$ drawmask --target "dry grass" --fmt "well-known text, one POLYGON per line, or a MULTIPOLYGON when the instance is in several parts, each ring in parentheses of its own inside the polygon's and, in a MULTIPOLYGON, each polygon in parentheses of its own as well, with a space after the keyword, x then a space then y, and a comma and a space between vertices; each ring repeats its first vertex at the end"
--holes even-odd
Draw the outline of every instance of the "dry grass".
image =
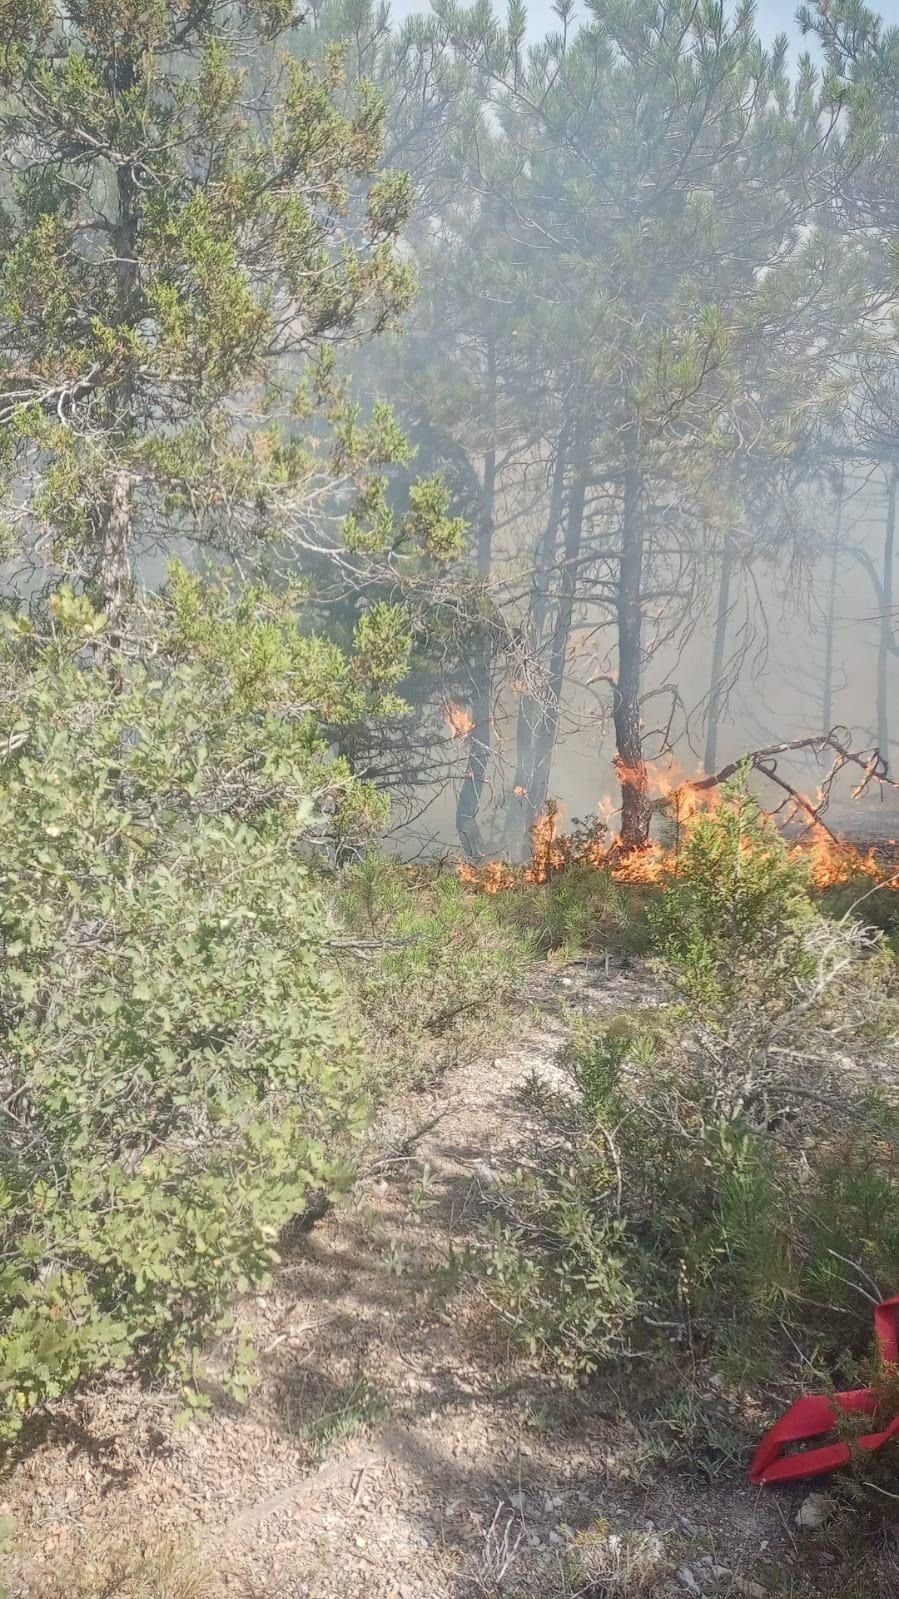
POLYGON ((85 1551, 76 1571, 54 1576, 41 1599, 219 1599, 219 1585, 190 1544, 182 1542, 166 1541, 126 1546, 105 1541, 85 1551))
POLYGON ((539 1571, 527 1569, 533 1563, 526 1560, 512 1569, 506 1580, 476 1590, 492 1599, 658 1599, 682 1592, 676 1578, 677 1562, 673 1552, 658 1535, 633 1531, 613 1532, 601 1521, 595 1527, 576 1536, 571 1546, 559 1555, 552 1569, 547 1569, 544 1560, 539 1571))

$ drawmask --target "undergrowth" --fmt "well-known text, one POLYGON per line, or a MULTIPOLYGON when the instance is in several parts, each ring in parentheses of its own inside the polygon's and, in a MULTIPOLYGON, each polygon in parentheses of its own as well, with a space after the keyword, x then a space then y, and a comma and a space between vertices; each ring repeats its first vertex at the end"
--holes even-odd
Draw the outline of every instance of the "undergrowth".
POLYGON ((543 954, 557 953, 563 959, 574 959, 589 951, 614 951, 630 957, 646 953, 650 937, 647 910, 659 893, 653 885, 618 882, 607 868, 574 863, 563 870, 551 872, 545 882, 508 890, 494 898, 495 913, 502 924, 529 937, 543 954))
MULTIPOLYGON (((518 1343, 572 1384, 621 1358, 664 1360, 672 1367, 715 1369, 722 1383, 785 1392, 785 1376, 799 1363, 816 1366, 819 1381, 840 1386, 871 1349, 871 1300, 892 1291, 899 1250, 899 1109, 845 1053, 889 1052, 897 1032, 892 959, 880 936, 848 918, 831 921, 815 906, 804 871, 746 794, 735 788, 714 815, 698 818, 682 848, 681 869, 649 911, 653 959, 664 1003, 614 1020, 583 1019, 573 1027, 565 1059, 571 1090, 544 1096, 555 1154, 501 1185, 485 1255, 488 1295, 518 1343)), ((683 1401, 662 1430, 670 1447, 693 1423, 683 1401)))
POLYGON ((219 1599, 221 1588, 218 1579, 189 1543, 171 1538, 152 1541, 96 1538, 83 1546, 76 1569, 57 1575, 47 1571, 43 1576, 42 1599, 219 1599))
POLYGON ((347 932, 344 965, 357 1023, 364 1035, 374 1083, 380 1092, 423 1083, 462 1055, 493 1047, 503 1035, 512 1002, 519 998, 536 949, 533 938, 509 925, 493 899, 471 895, 455 877, 422 870, 414 873, 374 854, 346 873, 340 883, 339 907, 347 932))

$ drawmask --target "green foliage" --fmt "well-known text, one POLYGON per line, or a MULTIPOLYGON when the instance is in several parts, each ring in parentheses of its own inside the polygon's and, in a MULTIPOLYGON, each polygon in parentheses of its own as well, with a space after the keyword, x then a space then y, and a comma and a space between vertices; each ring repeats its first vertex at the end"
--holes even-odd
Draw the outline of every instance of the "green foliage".
POLYGON ((890 1017, 890 971, 877 944, 850 922, 824 923, 785 847, 738 789, 696 826, 681 856, 679 873, 650 914, 676 1004, 609 1020, 583 1020, 573 1028, 567 1058, 573 1091, 548 1099, 555 1131, 549 1162, 503 1186, 485 1263, 494 1301, 519 1342, 551 1363, 569 1382, 623 1348, 667 1347, 672 1331, 694 1361, 701 1352, 736 1381, 779 1369, 801 1347, 828 1372, 844 1370, 849 1351, 864 1352, 870 1342, 869 1294, 890 1288, 899 1244, 899 1113, 864 1081, 847 1081, 838 1049, 885 1005, 890 1017))
POLYGON ((651 936, 646 913, 656 891, 643 885, 617 882, 609 869, 600 866, 573 864, 551 872, 546 882, 503 892, 497 899, 497 915, 534 938, 541 951, 558 952, 561 958, 573 959, 586 951, 615 951, 634 955, 646 949, 651 936))
POLYGON ((503 1186, 503 1217, 494 1221, 486 1258, 489 1291, 517 1341, 531 1356, 550 1361, 564 1382, 574 1382, 580 1374, 595 1372, 602 1359, 621 1352, 638 1309, 637 1274, 631 1264, 624 1224, 614 1213, 615 1170, 601 1137, 580 1137, 566 1161, 535 1174, 519 1171, 503 1186))
POLYGON ((176 569, 170 589, 145 617, 146 665, 115 649, 84 599, 62 590, 51 606, 48 634, 24 618, 8 620, 0 645, 0 824, 5 838, 0 883, 2 1069, 0 1431, 9 1438, 27 1411, 96 1370, 132 1362, 194 1376, 203 1338, 226 1314, 229 1297, 265 1280, 277 1256, 278 1233, 316 1191, 334 1191, 344 1183, 347 1146, 367 1118, 365 1086, 341 1017, 346 1005, 327 948, 329 918, 303 855, 328 826, 321 809, 332 792, 351 793, 351 779, 324 756, 315 701, 355 707, 358 694, 379 698, 377 671, 349 660, 333 685, 317 643, 300 634, 288 600, 245 589, 237 604, 176 569))
POLYGON ((316 1459, 321 1460, 337 1447, 366 1428, 375 1426, 389 1418, 389 1409, 385 1395, 360 1374, 344 1388, 332 1394, 316 1416, 301 1427, 301 1432, 308 1442, 316 1459))
POLYGON ((40 547, 68 577, 89 584, 104 605, 123 609, 132 572, 144 552, 186 539, 256 557, 265 546, 298 551, 307 565, 342 557, 344 577, 400 548, 409 570, 455 554, 461 530, 436 479, 414 485, 406 510, 384 499, 385 475, 409 462, 410 450, 386 404, 372 403, 366 420, 335 371, 334 347, 394 325, 414 293, 414 274, 398 242, 413 200, 409 175, 381 166, 386 128, 385 100, 363 75, 348 86, 334 54, 315 65, 284 53, 296 16, 286 3, 243 5, 221 32, 217 0, 201 0, 186 13, 156 0, 110 0, 95 17, 74 4, 20 8, 0 64, 0 349, 0 476, 9 534, 40 547))
POLYGON ((367 1033, 369 1048, 387 1082, 425 1080, 464 1048, 470 1051, 495 1040, 508 1005, 519 995, 533 948, 529 940, 509 927, 496 904, 488 897, 471 895, 453 875, 407 871, 373 854, 343 876, 339 903, 343 918, 359 942, 351 979, 360 1025, 367 1033))
POLYGON ((807 980, 815 964, 807 936, 814 917, 804 860, 791 855, 776 827, 763 814, 754 798, 739 784, 722 786, 716 810, 692 818, 678 856, 678 872, 649 913, 655 946, 667 976, 690 1004, 707 1016, 727 1017, 735 1004, 753 1003, 773 1012, 788 1003, 798 983, 807 980))

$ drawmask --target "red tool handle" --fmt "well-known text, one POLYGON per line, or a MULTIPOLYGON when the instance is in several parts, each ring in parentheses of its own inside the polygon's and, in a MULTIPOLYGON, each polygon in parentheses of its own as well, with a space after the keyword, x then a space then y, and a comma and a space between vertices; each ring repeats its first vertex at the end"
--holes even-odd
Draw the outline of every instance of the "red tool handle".
MULTIPOLYGON (((791 1454, 784 1453, 788 1447, 832 1434, 837 1426, 838 1413, 876 1415, 877 1391, 869 1388, 837 1394, 832 1397, 812 1396, 798 1400, 761 1440, 752 1462, 749 1475, 753 1484, 765 1484, 821 1476, 848 1464, 852 1458, 848 1442, 837 1440, 791 1454)), ((899 1365, 899 1298, 898 1294, 874 1309, 874 1324, 880 1357, 885 1365, 899 1365)), ((875 1452, 890 1438, 899 1434, 899 1419, 897 1415, 884 1430, 864 1435, 857 1440, 858 1447, 875 1452)))

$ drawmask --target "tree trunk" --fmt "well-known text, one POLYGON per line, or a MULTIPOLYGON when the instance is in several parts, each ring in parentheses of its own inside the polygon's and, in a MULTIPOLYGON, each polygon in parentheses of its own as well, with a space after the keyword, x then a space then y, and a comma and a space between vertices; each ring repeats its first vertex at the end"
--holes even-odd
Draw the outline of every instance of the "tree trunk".
MULTIPOLYGON (((456 828, 463 849, 470 858, 482 858, 484 854, 483 838, 477 818, 491 753, 492 723, 492 665, 489 639, 485 639, 472 666, 472 716, 474 724, 468 740, 468 765, 459 793, 456 810, 456 828)), ((497 377, 495 343, 489 338, 487 347, 488 419, 490 446, 485 457, 482 501, 477 544, 477 570, 479 579, 485 584, 490 578, 495 515, 496 475, 496 396, 497 377)))
POLYGON ((642 621, 642 576, 644 552, 644 536, 637 484, 633 473, 628 473, 625 480, 617 608, 618 652, 618 676, 613 715, 616 740, 616 762, 621 788, 621 843, 626 848, 641 848, 648 842, 651 817, 646 768, 642 751, 641 720, 642 621))
MULTIPOLYGON (((124 358, 119 380, 109 394, 109 439, 119 458, 104 485, 97 510, 99 545, 97 553, 97 579, 99 597, 107 617, 107 640, 113 647, 121 643, 124 613, 131 584, 133 476, 125 459, 133 428, 135 377, 133 360, 124 358)), ((136 320, 138 225, 139 194, 131 162, 122 158, 115 168, 116 214, 114 233, 116 261, 116 313, 119 326, 128 330, 136 320)), ((124 40, 121 52, 115 63, 115 90, 124 100, 137 82, 135 63, 124 40)))
POLYGON ((717 751, 723 681, 723 673, 730 602, 730 589, 733 566, 733 547, 729 539, 724 547, 719 584, 708 706, 704 760, 704 770, 709 773, 715 770, 717 763, 717 751))
POLYGON ((529 794, 531 815, 534 820, 540 815, 547 801, 553 756, 558 733, 564 688, 565 672, 577 586, 577 564, 581 549, 586 490, 585 478, 582 471, 572 486, 569 499, 563 567, 558 604, 551 645, 548 677, 547 698, 535 740, 529 794))
POLYGON ((897 491, 897 473, 893 468, 888 481, 887 507, 883 554, 880 623, 877 676, 877 744, 882 758, 889 762, 889 722, 888 667, 892 644, 893 574, 895 547, 897 491))
MULTIPOLYGON (((535 553, 535 566, 527 631, 528 649, 539 651, 550 608, 550 576, 557 547, 564 506, 565 475, 568 462, 568 429, 566 424, 560 432, 557 442, 546 522, 535 553)), ((522 692, 519 702, 516 732, 516 763, 513 787, 507 809, 505 843, 508 853, 518 853, 536 817, 530 796, 535 773, 536 752, 535 745, 542 714, 541 702, 527 692, 522 692)))
POLYGON ((130 539, 131 525, 130 480, 128 472, 123 469, 115 474, 107 497, 101 509, 101 545, 99 565, 99 585, 107 622, 106 637, 111 646, 117 647, 121 643, 123 615, 130 588, 130 539))
POLYGON ((833 726, 833 687, 836 615, 843 502, 843 484, 841 479, 837 500, 836 514, 829 570, 828 585, 823 694, 822 699, 822 733, 827 734, 833 726))

